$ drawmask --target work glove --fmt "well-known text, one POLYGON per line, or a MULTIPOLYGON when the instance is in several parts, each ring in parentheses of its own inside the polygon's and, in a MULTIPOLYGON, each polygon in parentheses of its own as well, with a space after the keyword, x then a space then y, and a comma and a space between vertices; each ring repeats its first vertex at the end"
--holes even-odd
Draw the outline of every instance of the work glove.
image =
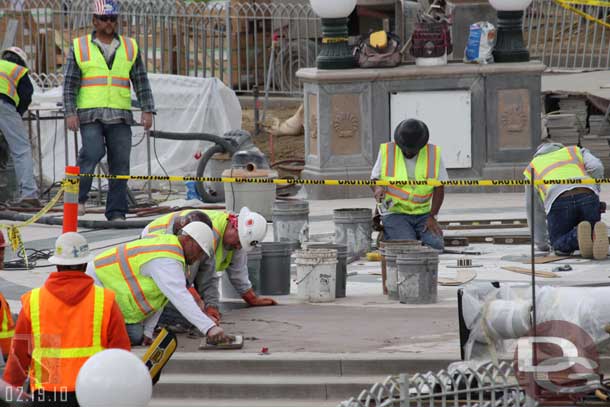
POLYGON ((221 316, 221 314, 216 306, 209 305, 205 308, 205 312, 207 316, 211 319, 218 325, 220 324, 221 316))
POLYGON ((258 297, 257 296, 252 288, 242 294, 242 297, 246 303, 247 303, 251 306, 264 306, 277 305, 276 301, 270 298, 258 297))
POLYGON ((196 289, 192 286, 188 288, 189 293, 190 293, 198 306, 203 312, 207 312, 205 310, 205 303, 204 303, 196 289))

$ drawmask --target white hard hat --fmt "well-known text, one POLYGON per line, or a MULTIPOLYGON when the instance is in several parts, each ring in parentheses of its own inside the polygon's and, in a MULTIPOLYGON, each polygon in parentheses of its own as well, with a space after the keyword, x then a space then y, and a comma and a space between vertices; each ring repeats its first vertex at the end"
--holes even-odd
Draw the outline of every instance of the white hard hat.
POLYGON ((54 255, 47 260, 51 263, 58 265, 74 265, 85 264, 92 260, 93 256, 90 254, 88 244, 85 238, 77 232, 69 232, 61 235, 56 241, 54 255))
POLYGON ((263 216, 255 212, 250 211, 248 207, 243 207, 240 212, 238 218, 238 232, 241 245, 244 250, 249 251, 260 242, 264 239, 267 231, 267 221, 263 216))
POLYGON ((134 354, 122 349, 106 349, 90 357, 83 365, 79 371, 75 385, 76 396, 79 404, 83 407, 127 406, 134 407, 142 407, 148 405, 152 397, 152 380, 146 365, 134 354))
POLYGON ((15 54, 22 59, 26 66, 25 67, 29 69, 29 64, 28 60, 27 55, 21 48, 17 47, 10 47, 5 49, 4 49, 1 54, 2 58, 3 57, 5 53, 10 52, 15 54))
POLYGON ((214 253, 214 235, 212 230, 209 226, 202 222, 192 222, 188 224, 182 228, 182 232, 188 234, 200 247, 209 257, 213 257, 214 253))

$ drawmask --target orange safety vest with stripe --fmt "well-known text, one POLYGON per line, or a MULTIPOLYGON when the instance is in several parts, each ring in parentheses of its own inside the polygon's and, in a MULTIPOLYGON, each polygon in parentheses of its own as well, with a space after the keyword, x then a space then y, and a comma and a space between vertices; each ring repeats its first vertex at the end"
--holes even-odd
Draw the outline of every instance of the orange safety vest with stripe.
POLYGON ((15 323, 12 316, 11 312, 10 307, 4 296, 0 292, 0 316, 1 320, 0 325, 0 347, 4 356, 8 356, 10 351, 11 342, 14 335, 15 323))
MULTIPOLYGON (((565 147, 555 151, 535 157, 523 173, 527 180, 531 181, 531 171, 533 168, 535 180, 552 180, 575 179, 590 179, 586 171, 583 157, 580 148, 575 145, 570 147, 565 147)), ((544 203, 549 190, 554 184, 541 184, 535 187, 544 203)))
POLYGON ((17 89, 22 78, 28 73, 29 70, 15 63, 4 60, 0 60, 0 94, 5 94, 13 100, 16 106, 19 106, 20 98, 18 94, 17 89))
POLYGON ((126 323, 131 324, 140 322, 165 306, 168 300, 151 277, 142 275, 140 269, 145 263, 158 258, 168 258, 176 260, 185 266, 185 260, 182 247, 177 237, 173 235, 150 235, 146 238, 120 245, 116 247, 103 252, 94 258, 95 273, 105 288, 109 289, 115 293, 117 302, 122 312, 126 323))
POLYGON ((91 34, 74 39, 73 44, 76 61, 81 71, 81 82, 77 98, 77 107, 81 109, 94 108, 109 108, 127 110, 131 109, 131 92, 130 73, 138 54, 138 46, 135 40, 131 38, 120 36, 120 45, 116 51, 115 57, 110 70, 101 51, 91 40, 91 34))
MULTIPOLYGON (((434 187, 429 185, 405 186, 396 185, 387 187, 386 197, 393 202, 389 212, 415 215, 426 214, 430 212, 434 187)), ((381 160, 381 180, 388 181, 404 181, 409 179, 407 168, 403 152, 395 143, 385 143, 380 146, 381 160)), ((439 175, 441 154, 440 148, 432 144, 428 144, 419 151, 413 180, 437 180, 439 175)))
POLYGON ((29 316, 31 321, 33 344, 30 371, 30 383, 32 390, 41 390, 53 392, 74 392, 77 375, 83 364, 92 356, 104 349, 102 344, 107 343, 107 333, 111 311, 115 296, 112 292, 93 285, 86 297, 76 305, 69 305, 58 299, 44 287, 35 289, 24 295, 22 299, 24 313, 29 316))

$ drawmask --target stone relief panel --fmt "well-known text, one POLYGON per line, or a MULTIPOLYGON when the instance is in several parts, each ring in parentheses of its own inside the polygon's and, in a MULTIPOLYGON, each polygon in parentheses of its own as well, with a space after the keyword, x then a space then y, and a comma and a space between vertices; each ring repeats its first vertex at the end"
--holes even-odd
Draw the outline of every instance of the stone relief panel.
POLYGON ((530 100, 530 94, 528 89, 506 89, 498 91, 498 149, 526 149, 531 148, 531 133, 530 100))
POLYGON ((362 129, 361 116, 361 98, 360 94, 338 94, 331 97, 331 121, 330 125, 331 139, 330 145, 332 155, 355 155, 362 153, 361 138, 362 129))
POLYGON ((309 154, 316 156, 318 155, 318 96, 314 94, 310 94, 308 98, 308 110, 309 114, 308 121, 308 128, 309 132, 308 136, 309 148, 309 154))

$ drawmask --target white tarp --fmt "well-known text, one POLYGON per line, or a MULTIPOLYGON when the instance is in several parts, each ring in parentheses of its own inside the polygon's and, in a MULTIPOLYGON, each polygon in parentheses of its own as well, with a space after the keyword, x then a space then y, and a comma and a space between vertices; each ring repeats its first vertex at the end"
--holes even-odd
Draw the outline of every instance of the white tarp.
MULTIPOLYGON (((222 135, 228 131, 241 128, 241 106, 235 93, 216 78, 199 78, 159 74, 148 74, 154 96, 157 113, 155 120, 155 130, 185 133, 205 133, 222 135)), ((196 141, 157 140, 151 139, 151 159, 152 175, 165 175, 156 159, 155 154, 169 175, 181 176, 185 175, 194 176, 198 162, 194 156, 197 151, 203 151, 211 143, 196 141)), ((65 162, 64 131, 64 121, 41 121, 42 167, 46 185, 63 178, 65 162)), ((131 175, 147 175, 147 146, 142 127, 132 127, 133 137, 131 157, 131 175)), ((62 99, 62 88, 55 88, 46 92, 36 91, 31 109, 41 108, 41 116, 53 115, 50 110, 62 99)), ((69 165, 75 165, 74 135, 69 133, 68 151, 69 165)), ((34 130, 34 141, 36 144, 36 123, 31 123, 34 130)), ((38 161, 38 154, 34 145, 34 156, 38 161)), ((139 123, 139 112, 134 116, 139 123)), ((132 180, 129 185, 139 185, 132 180)))

